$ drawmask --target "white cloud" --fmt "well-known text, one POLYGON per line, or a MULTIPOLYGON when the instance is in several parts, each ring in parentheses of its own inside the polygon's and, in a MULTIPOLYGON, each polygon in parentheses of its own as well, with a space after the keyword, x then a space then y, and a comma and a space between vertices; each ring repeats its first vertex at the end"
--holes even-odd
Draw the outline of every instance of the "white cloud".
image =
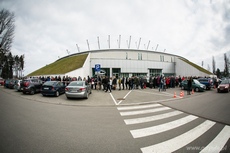
MULTIPOLYGON (((90 0, 70 0, 66 1, 58 0, 42 0, 38 1, 34 0, 29 1, 25 0, 4 0, 0 2, 0 7, 8 9, 16 14, 16 26, 15 37, 12 49, 13 54, 25 54, 26 59, 25 74, 29 73, 56 60, 60 57, 67 55, 67 49, 72 53, 77 53, 77 43, 81 51, 88 50, 86 40, 88 40, 90 45, 90 50, 98 49, 98 42, 97 37, 99 36, 101 49, 108 48, 108 35, 110 35, 111 48, 118 48, 117 40, 121 34, 121 48, 127 48, 127 42, 131 35, 131 48, 136 48, 141 37, 140 49, 146 49, 150 39, 149 50, 153 49, 154 51, 158 43, 158 51, 164 51, 166 48, 166 52, 182 56, 200 65, 202 60, 211 67, 211 62, 212 56, 216 57, 216 61, 217 67, 223 70, 222 60, 219 58, 226 52, 230 51, 230 46, 229 42, 230 36, 230 1, 228 0, 206 0, 202 1, 194 0, 180 0, 176 1, 170 0, 147 0, 143 1, 139 0, 100 0, 96 1, 90 0)), ((207 68, 207 64, 203 67, 207 68)))

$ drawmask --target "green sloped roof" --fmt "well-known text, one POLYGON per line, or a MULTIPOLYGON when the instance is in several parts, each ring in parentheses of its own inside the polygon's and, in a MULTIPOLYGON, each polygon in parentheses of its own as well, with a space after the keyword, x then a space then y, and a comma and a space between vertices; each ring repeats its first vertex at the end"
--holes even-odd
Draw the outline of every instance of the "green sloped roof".
POLYGON ((198 65, 196 65, 196 64, 189 61, 189 60, 182 58, 178 58, 180 59, 187 63, 196 68, 202 72, 206 73, 207 74, 211 75, 214 74, 209 71, 203 68, 198 65))
POLYGON ((74 70, 82 67, 88 55, 89 54, 82 54, 78 55, 72 56, 64 58, 63 58, 54 62, 39 69, 27 75, 28 76, 38 76, 43 75, 60 74, 64 74, 74 70))

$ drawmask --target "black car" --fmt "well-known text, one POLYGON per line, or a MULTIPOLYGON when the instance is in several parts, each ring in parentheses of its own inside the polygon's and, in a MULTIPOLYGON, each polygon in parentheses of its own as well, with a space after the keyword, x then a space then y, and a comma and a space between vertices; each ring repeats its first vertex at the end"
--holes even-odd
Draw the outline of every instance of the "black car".
POLYGON ((63 83, 59 81, 49 81, 45 82, 42 86, 41 90, 41 94, 44 96, 54 96, 58 97, 60 94, 64 94, 65 92, 65 87, 63 83))
POLYGON ((212 88, 213 84, 213 82, 211 78, 199 78, 197 79, 200 83, 205 85, 207 90, 210 90, 212 88))
POLYGON ((42 80, 35 78, 31 78, 33 79, 26 79, 21 82, 21 90, 23 93, 24 94, 28 93, 32 95, 36 93, 41 91, 42 84, 42 80))

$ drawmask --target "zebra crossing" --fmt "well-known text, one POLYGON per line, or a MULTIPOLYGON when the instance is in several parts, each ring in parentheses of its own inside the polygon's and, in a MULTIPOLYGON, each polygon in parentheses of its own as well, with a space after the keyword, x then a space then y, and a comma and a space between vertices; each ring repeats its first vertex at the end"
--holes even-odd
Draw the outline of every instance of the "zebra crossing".
POLYGON ((158 152, 160 153, 175 152, 200 152, 205 153, 225 151, 229 150, 227 143, 230 139, 230 126, 221 124, 216 122, 200 118, 198 116, 190 115, 180 111, 172 109, 163 105, 155 103, 156 104, 151 104, 135 106, 121 106, 117 107, 118 110, 123 118, 126 125, 130 127, 130 132, 135 141, 136 140, 146 142, 152 141, 145 146, 145 142, 140 146, 140 150, 144 153, 158 152), (158 139, 160 136, 162 140, 159 140, 159 142, 155 141, 156 136, 158 139), (171 132, 173 136, 170 137, 171 132))

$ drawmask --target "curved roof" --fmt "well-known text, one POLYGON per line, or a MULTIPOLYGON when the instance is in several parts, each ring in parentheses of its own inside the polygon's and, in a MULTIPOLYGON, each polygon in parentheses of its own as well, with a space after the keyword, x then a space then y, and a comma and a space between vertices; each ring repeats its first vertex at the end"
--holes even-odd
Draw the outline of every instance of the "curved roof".
POLYGON ((39 76, 43 75, 64 74, 66 73, 82 67, 89 53, 99 52, 118 51, 128 51, 145 52, 161 54, 175 56, 180 59, 199 70, 200 71, 208 74, 212 74, 212 73, 205 69, 191 62, 185 58, 180 56, 163 52, 160 52, 148 50, 127 49, 126 49, 104 49, 100 50, 94 50, 84 51, 79 53, 75 53, 61 58, 56 61, 37 70, 33 72, 26 76, 39 76))

